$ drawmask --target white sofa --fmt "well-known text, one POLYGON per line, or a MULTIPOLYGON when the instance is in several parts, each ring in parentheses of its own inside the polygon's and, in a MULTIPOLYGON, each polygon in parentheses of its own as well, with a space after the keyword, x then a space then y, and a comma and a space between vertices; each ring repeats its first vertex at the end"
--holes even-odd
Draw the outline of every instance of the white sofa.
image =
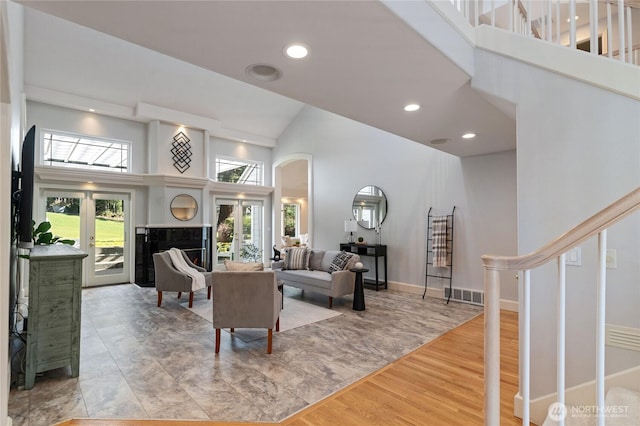
POLYGON ((360 257, 356 254, 343 252, 314 249, 306 249, 308 256, 304 266, 300 264, 294 265, 287 261, 291 250, 306 250, 298 248, 285 250, 285 259, 277 262, 272 262, 272 268, 275 272, 276 278, 286 285, 322 294, 329 297, 329 307, 331 309, 334 297, 339 297, 349 294, 353 294, 355 282, 355 273, 348 270, 354 268, 356 263, 360 261, 360 257), (341 267, 341 262, 347 262, 341 267), (350 257, 345 261, 344 256, 350 257), (336 258, 341 255, 340 261, 336 258), (335 270, 340 265, 341 269, 335 270))

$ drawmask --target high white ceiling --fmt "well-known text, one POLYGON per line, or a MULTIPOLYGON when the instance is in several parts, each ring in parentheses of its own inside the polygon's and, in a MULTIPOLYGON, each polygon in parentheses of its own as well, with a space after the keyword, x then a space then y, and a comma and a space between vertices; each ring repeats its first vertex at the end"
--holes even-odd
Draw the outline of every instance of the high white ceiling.
POLYGON ((306 103, 458 156, 478 155, 515 148, 515 121, 470 87, 468 76, 444 55, 378 1, 33 1, 21 2, 26 6, 81 24, 85 28, 33 11, 26 11, 25 84, 36 87, 132 107, 142 102, 215 119, 228 129, 276 139, 306 103), (252 64, 269 64, 281 70, 282 78, 271 82, 256 81, 244 72, 252 64), (283 56, 283 48, 293 41, 307 44, 312 52, 307 59, 293 60, 283 56), (407 113, 401 108, 411 101, 423 105, 419 112, 407 113), (461 135, 469 130, 478 134, 474 141, 461 140, 461 135), (446 144, 431 145, 430 140, 450 138, 446 144), (134 45, 142 46, 167 56, 163 56, 134 45))

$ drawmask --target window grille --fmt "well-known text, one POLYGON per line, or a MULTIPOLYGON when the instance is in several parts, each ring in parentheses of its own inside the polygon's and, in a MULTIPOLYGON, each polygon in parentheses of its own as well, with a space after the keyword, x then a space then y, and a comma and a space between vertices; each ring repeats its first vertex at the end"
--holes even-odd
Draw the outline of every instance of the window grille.
POLYGON ((250 185, 263 185, 263 163, 220 157, 216 157, 216 181, 221 182, 234 183, 250 185))
POLYGON ((44 131, 42 141, 42 164, 51 166, 98 170, 125 173, 129 172, 128 164, 130 147, 130 143, 120 141, 95 138, 74 134, 44 131))

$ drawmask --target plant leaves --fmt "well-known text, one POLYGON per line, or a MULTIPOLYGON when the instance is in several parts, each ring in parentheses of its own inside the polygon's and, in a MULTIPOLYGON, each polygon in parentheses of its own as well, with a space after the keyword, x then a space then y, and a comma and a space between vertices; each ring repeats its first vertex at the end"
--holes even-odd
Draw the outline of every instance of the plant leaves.
POLYGON ((34 236, 43 233, 45 233, 50 230, 52 225, 51 224, 50 222, 44 221, 45 222, 41 222, 35 230, 34 232, 34 236))
POLYGON ((54 235, 50 232, 46 232, 39 234, 35 243, 40 244, 52 244, 53 236, 54 235))

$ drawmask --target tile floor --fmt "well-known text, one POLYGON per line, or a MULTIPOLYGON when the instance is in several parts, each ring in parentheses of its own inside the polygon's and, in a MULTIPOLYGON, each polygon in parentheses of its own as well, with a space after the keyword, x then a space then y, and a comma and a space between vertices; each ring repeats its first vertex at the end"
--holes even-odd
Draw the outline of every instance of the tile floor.
MULTIPOLYGON (((156 307, 156 291, 152 288, 142 288, 132 284, 83 289, 80 377, 71 379, 69 367, 38 375, 34 388, 28 391, 12 387, 8 410, 15 426, 48 426, 69 418, 206 419, 228 421, 279 421, 389 363, 419 346, 480 313, 481 307, 452 302, 447 306, 443 301, 390 290, 376 291, 365 289, 367 311, 352 311, 352 297, 334 299, 334 309, 342 315, 279 333, 274 333, 273 355, 266 355, 266 338, 246 343, 223 331, 220 356, 214 355, 214 332, 210 322, 182 307, 171 293, 166 294, 161 308, 156 307)), ((285 286, 285 310, 287 298, 300 299, 319 306, 326 306, 326 298, 285 286)), ((206 292, 199 292, 195 298, 206 298, 206 292)))

